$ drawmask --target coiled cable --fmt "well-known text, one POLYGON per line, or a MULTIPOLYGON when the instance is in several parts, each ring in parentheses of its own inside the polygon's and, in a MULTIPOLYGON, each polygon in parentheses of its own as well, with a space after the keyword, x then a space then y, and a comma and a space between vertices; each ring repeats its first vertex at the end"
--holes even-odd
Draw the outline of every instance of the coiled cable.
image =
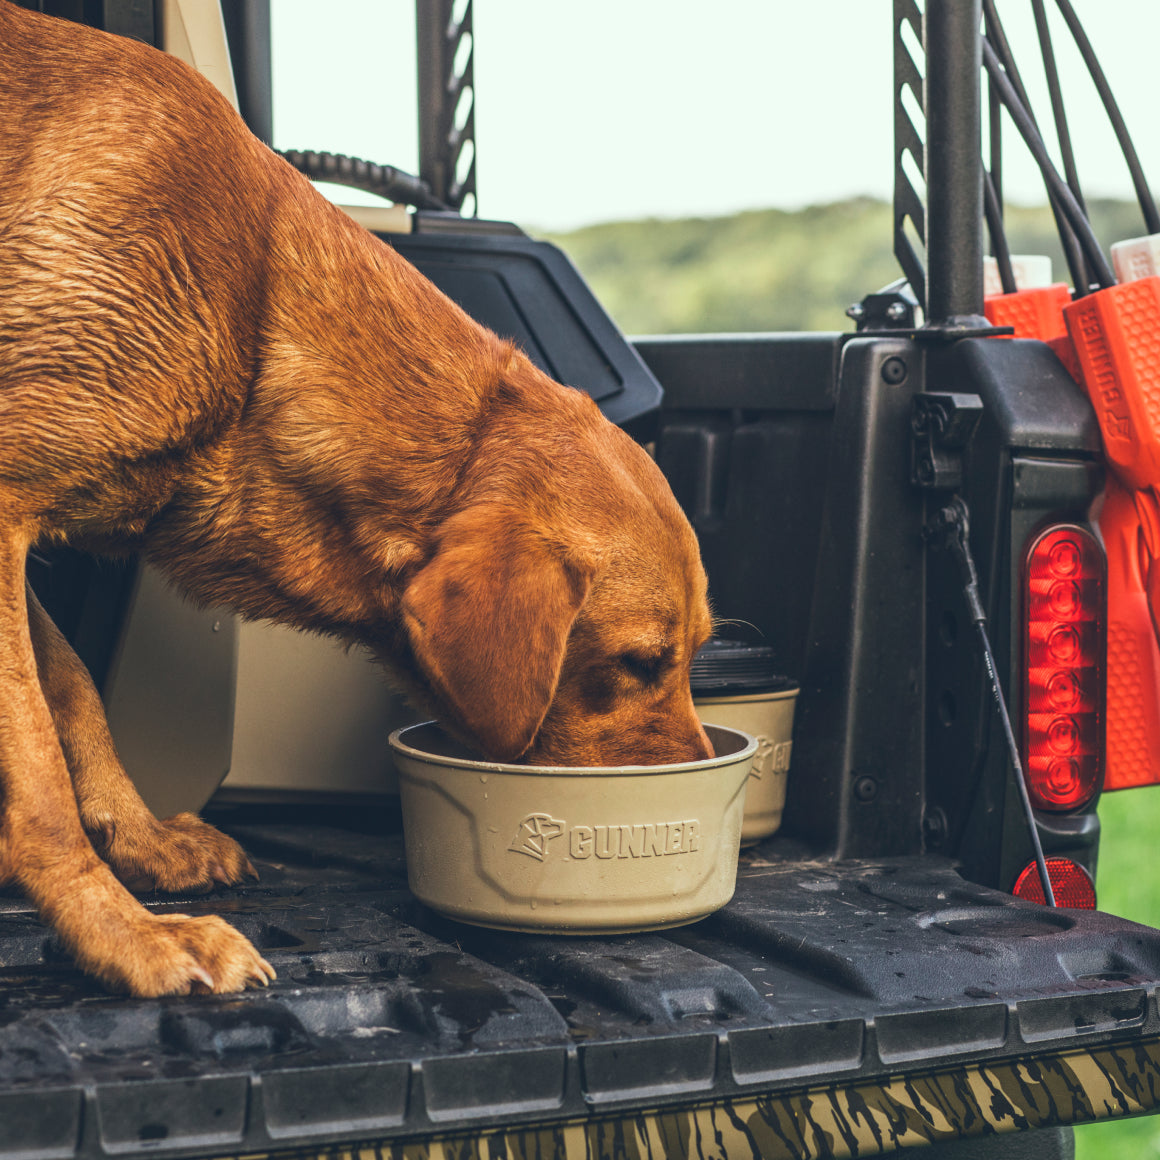
POLYGON ((346 155, 319 151, 275 150, 294 168, 312 180, 331 182, 371 193, 389 200, 422 209, 447 211, 452 208, 434 196, 426 182, 415 176, 391 166, 381 165, 346 155))

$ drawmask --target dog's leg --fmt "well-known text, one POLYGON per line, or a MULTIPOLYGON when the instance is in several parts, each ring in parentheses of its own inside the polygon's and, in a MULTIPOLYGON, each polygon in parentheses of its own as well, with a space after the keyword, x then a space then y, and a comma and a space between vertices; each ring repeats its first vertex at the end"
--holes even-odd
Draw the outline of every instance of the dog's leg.
POLYGON ((106 723, 103 705, 88 672, 29 588, 27 592, 29 624, 40 680, 71 775, 82 825, 98 853, 108 862, 116 874, 131 890, 204 891, 219 883, 232 884, 257 875, 238 843, 188 812, 159 822, 146 806, 120 762, 106 723))
POLYGON ((19 883, 83 968, 108 985, 141 996, 187 993, 198 990, 226 992, 270 981, 274 972, 243 936, 218 917, 154 916, 137 902, 94 851, 81 825, 70 776, 49 708, 41 690, 29 626, 24 575, 27 538, 11 528, 0 529, 0 749, 0 787, 3 803, 0 825, 0 857, 4 876, 19 883))

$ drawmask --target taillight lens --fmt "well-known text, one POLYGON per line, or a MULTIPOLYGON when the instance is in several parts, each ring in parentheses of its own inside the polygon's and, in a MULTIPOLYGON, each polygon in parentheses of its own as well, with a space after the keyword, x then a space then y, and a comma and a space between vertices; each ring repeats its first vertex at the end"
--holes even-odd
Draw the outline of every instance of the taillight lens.
POLYGON ((1059 525, 1040 533, 1029 546, 1025 569, 1025 697, 1024 758, 1030 796, 1034 807, 1049 811, 1072 811, 1089 803, 1101 789, 1103 775, 1106 607, 1105 558, 1101 547, 1087 530, 1073 525, 1059 525))
MULTIPOLYGON (((1046 858, 1046 864, 1057 906, 1075 909, 1096 909, 1096 892, 1091 878, 1083 866, 1067 858, 1046 858)), ((1021 872, 1012 892, 1015 896, 1044 905, 1045 897, 1036 862, 1032 861, 1021 872)))

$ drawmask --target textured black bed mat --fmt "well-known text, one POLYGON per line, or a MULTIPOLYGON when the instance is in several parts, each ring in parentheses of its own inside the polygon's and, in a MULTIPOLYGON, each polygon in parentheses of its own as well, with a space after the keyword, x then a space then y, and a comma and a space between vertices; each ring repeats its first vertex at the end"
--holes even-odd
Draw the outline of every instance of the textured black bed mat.
POLYGON ((215 1154, 390 1135, 394 1138, 582 1116, 594 1110, 645 1107, 800 1087, 811 1082, 897 1074, 958 1061, 998 1059, 1156 1034, 1160 932, 1097 913, 1049 912, 963 881, 948 863, 930 858, 840 864, 781 859, 799 852, 775 840, 744 856, 736 896, 724 912, 669 933, 574 939, 493 932, 444 921, 415 902, 406 890, 401 838, 289 821, 232 825, 262 873, 258 884, 199 898, 148 902, 159 910, 223 914, 261 948, 279 974, 269 991, 140 1002, 109 995, 80 975, 19 898, 0 902, 0 1155, 215 1154))

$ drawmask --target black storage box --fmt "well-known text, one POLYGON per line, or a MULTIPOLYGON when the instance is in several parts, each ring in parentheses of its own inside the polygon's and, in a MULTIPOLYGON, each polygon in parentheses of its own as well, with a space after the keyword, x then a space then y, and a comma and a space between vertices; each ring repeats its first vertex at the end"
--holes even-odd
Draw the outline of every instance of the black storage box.
POLYGON ((597 402, 605 416, 641 440, 651 439, 663 393, 660 384, 600 305, 568 257, 554 245, 530 238, 508 223, 475 222, 436 214, 416 213, 414 234, 378 234, 477 321, 518 344, 538 367, 560 382, 584 390, 597 402))

